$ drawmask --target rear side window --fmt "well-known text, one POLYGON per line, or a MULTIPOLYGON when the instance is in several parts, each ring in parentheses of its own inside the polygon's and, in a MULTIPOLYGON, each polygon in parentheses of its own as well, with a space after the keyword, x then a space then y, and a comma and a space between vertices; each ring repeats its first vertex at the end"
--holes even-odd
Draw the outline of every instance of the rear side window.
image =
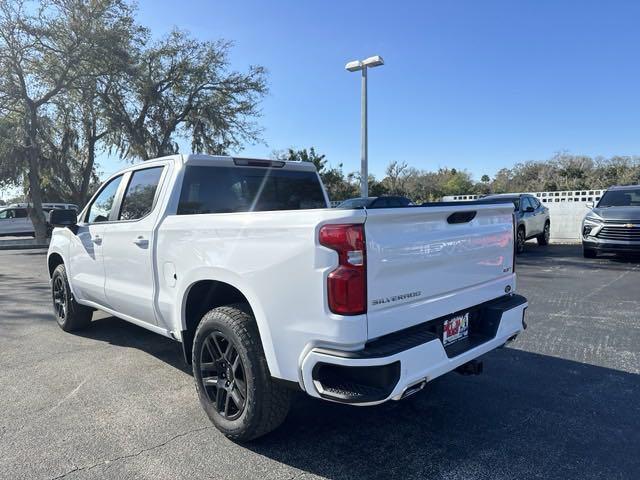
POLYGON ((15 212, 15 218, 26 218, 28 215, 27 209, 16 209, 15 212))
POLYGON ((153 207, 156 192, 160 179, 162 173, 163 167, 154 167, 134 171, 132 175, 123 198, 119 219, 122 220, 134 220, 139 219, 149 214, 153 207))
POLYGON ((257 211, 289 210, 323 208, 327 207, 317 173, 265 168, 197 166, 186 166, 178 209, 179 215, 257 211))

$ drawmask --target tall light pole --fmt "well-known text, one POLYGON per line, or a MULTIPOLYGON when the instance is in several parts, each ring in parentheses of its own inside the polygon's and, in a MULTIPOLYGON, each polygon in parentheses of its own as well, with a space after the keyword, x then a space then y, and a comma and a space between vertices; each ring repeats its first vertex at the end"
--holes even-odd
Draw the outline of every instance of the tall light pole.
POLYGON ((367 121, 367 69, 375 67, 385 64, 381 56, 373 56, 361 61, 358 60, 347 63, 345 67, 349 72, 362 71, 361 90, 361 189, 361 197, 368 197, 368 144, 367 121))

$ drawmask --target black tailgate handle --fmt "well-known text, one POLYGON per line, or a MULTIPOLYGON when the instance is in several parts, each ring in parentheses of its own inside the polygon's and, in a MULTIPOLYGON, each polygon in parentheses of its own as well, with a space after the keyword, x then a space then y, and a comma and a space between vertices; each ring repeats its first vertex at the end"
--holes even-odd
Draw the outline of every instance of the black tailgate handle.
POLYGON ((460 212, 456 212, 452 214, 446 219, 449 224, 457 224, 470 222, 472 220, 476 217, 477 211, 462 211, 460 212))

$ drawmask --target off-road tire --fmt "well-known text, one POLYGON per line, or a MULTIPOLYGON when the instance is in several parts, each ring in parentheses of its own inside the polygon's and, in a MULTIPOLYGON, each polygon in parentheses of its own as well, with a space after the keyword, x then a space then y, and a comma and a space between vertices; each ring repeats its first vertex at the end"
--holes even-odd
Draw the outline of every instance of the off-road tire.
MULTIPOLYGON (((202 406, 212 422, 223 434, 232 440, 242 442, 253 440, 274 430, 284 421, 288 413, 291 399, 291 391, 272 380, 262 346, 256 322, 246 305, 235 304, 215 308, 206 313, 199 324, 195 334, 192 353, 192 364, 196 387, 202 406), (215 338, 226 338, 235 350, 234 356, 239 357, 242 363, 244 382, 245 402, 241 413, 236 412, 237 418, 230 419, 225 416, 226 410, 221 412, 215 400, 209 399, 213 392, 217 392, 217 387, 204 386, 203 375, 210 375, 209 382, 216 377, 220 383, 221 367, 214 374, 205 369, 203 374, 202 365, 202 358, 211 359, 210 353, 205 342, 213 336, 222 335, 215 338)), ((212 347, 211 341, 207 344, 212 347)))
POLYGON ((58 324, 64 331, 69 332, 79 330, 88 326, 91 322, 93 312, 92 308, 78 304, 73 297, 69 284, 64 264, 60 264, 55 269, 52 275, 51 282, 52 296, 54 315, 58 324))
POLYGON ((523 253, 525 249, 526 235, 526 233, 524 227, 519 227, 517 230, 516 237, 515 242, 516 240, 516 253, 519 254, 523 253))
POLYGON ((539 235, 536 237, 538 245, 540 246, 544 246, 548 245, 550 236, 550 224, 547 220, 544 227, 543 233, 539 235))

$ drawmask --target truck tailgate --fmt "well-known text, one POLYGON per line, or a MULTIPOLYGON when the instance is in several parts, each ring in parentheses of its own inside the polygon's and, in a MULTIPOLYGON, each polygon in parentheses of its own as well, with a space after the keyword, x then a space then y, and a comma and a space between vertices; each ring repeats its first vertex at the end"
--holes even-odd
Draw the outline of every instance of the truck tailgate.
POLYGON ((368 210, 365 225, 367 256, 368 338, 372 339, 420 323, 466 309, 498 297, 515 288, 515 276, 513 270, 513 204, 488 204, 420 207, 368 210))

